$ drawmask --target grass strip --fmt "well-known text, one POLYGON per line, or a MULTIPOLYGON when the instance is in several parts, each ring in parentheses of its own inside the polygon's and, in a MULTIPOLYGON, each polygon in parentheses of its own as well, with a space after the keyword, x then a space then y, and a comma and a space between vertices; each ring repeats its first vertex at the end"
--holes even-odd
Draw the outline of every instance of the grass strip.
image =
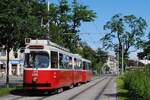
POLYGON ((124 88, 124 83, 123 79, 119 78, 117 80, 117 100, 129 100, 128 97, 128 90, 124 88))
POLYGON ((16 88, 0 88, 0 96, 2 96, 10 94, 11 91, 15 89, 16 88))

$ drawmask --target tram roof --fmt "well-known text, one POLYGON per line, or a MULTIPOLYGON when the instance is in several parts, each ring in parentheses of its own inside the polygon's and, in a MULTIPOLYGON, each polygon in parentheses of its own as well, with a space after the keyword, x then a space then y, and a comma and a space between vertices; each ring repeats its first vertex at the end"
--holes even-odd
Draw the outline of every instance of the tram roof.
POLYGON ((87 59, 83 58, 82 57, 82 61, 85 61, 91 63, 91 61, 87 59))
POLYGON ((39 39, 35 40, 31 40, 30 38, 29 42, 28 42, 25 44, 32 45, 32 44, 35 45, 33 44, 38 45, 36 44, 41 45, 50 46, 55 47, 62 50, 69 52, 70 52, 70 50, 58 45, 55 43, 48 40, 37 40, 39 39))
POLYGON ((82 56, 79 55, 79 54, 74 54, 70 52, 70 50, 63 47, 62 47, 56 44, 57 44, 48 40, 38 40, 37 38, 36 40, 32 40, 33 39, 27 38, 27 40, 25 41, 26 42, 26 45, 44 45, 44 46, 49 46, 53 48, 53 50, 56 50, 56 51, 61 51, 62 53, 68 54, 69 53, 70 56, 73 56, 73 57, 82 59, 83 61, 86 61, 86 62, 92 62, 91 61, 83 58, 82 58, 82 56), (27 41, 27 42, 26 42, 27 41))

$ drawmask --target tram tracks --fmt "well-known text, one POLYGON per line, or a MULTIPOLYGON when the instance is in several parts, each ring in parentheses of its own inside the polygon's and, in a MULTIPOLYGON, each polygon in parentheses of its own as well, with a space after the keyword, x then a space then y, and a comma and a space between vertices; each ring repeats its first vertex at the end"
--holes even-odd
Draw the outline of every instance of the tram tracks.
MULTIPOLYGON (((99 81, 87 88, 75 95, 69 98, 68 100, 73 100, 85 93, 85 92, 89 90, 93 87, 97 85, 107 79, 109 79, 107 78, 109 77, 105 78, 99 81)), ((94 99, 94 100, 98 100, 100 96, 101 96, 106 88, 109 84, 109 83, 112 79, 111 77, 103 87, 101 90, 94 99)))
POLYGON ((24 98, 24 96, 20 96, 22 97, 17 97, 10 100, 18 100, 24 98))
MULTIPOLYGON (((89 86, 82 91, 79 92, 68 99, 69 100, 70 99, 71 100, 71 98, 78 96, 80 94, 82 94, 80 93, 88 90, 100 82, 101 82, 106 79, 108 78, 105 76, 104 77, 100 79, 100 80, 93 84, 89 86)), ((37 100, 44 100, 50 98, 48 97, 54 96, 54 94, 52 95, 51 94, 48 96, 44 96, 40 98, 36 99, 37 100)), ((100 78, 96 78, 90 81, 93 82, 94 82, 94 81, 99 79, 100 78)), ((81 84, 81 86, 82 86, 82 85, 81 84)), ((79 87, 78 86, 78 88, 79 88, 79 87)), ((59 95, 59 94, 58 93, 58 95, 59 95)))
POLYGON ((107 82, 102 89, 97 95, 94 100, 99 100, 99 99, 103 94, 105 90, 108 86, 110 83, 111 80, 112 82, 112 76, 107 82))
MULTIPOLYGON (((72 96, 67 99, 68 100, 72 100, 79 96, 83 94, 87 91, 91 89, 93 87, 107 79, 109 78, 105 76, 105 77, 101 79, 95 83, 91 85, 79 92, 72 96)), ((50 96, 46 97, 40 98, 37 100, 44 100, 48 98, 50 96)), ((97 79, 97 78, 93 80, 92 81, 98 80, 97 79)), ((105 89, 107 86, 104 88, 105 89)), ((109 81, 108 80, 108 82, 109 82, 109 81)), ((108 84, 107 83, 107 85, 108 85, 108 84)), ((103 89, 103 91, 104 91, 104 90, 103 89)), ((98 97, 98 96, 97 95, 97 97, 98 97)))
MULTIPOLYGON (((94 100, 98 100, 99 98, 103 93, 106 88, 109 84, 109 82, 113 79, 111 78, 107 76, 106 78, 106 76, 101 79, 99 80, 98 79, 98 78, 92 80, 92 81, 90 81, 95 83, 90 84, 89 86, 84 89, 83 89, 72 96, 67 98, 69 99, 66 100, 74 100, 75 99, 86 92, 87 91, 91 89, 91 88, 104 81, 105 80, 107 80, 109 78, 109 79, 104 86, 103 86, 101 90, 94 99, 94 100), (97 80, 99 81, 96 82, 93 81, 96 81, 97 80)), ((14 98, 10 100, 25 100, 26 98, 26 97, 31 99, 34 100, 42 100, 49 99, 50 97, 50 99, 54 97, 52 96, 56 96, 58 96, 53 94, 53 95, 52 94, 48 95, 41 95, 41 96, 29 94, 25 94, 23 95, 18 97, 14 97, 14 98)))
POLYGON ((109 77, 107 77, 103 78, 102 80, 100 80, 94 84, 83 90, 73 96, 68 99, 69 100, 73 100, 74 99, 85 92, 86 91, 87 91, 101 82, 108 78, 109 77))

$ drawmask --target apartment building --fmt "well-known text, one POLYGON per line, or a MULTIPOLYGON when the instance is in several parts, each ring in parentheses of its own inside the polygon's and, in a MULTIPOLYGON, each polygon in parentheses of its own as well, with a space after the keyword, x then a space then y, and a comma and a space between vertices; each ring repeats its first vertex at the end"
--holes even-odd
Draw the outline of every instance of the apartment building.
POLYGON ((106 62, 103 66, 102 71, 104 73, 112 73, 117 74, 119 70, 118 67, 118 63, 115 57, 111 55, 110 56, 109 54, 106 62))
MULTIPOLYGON (((23 73, 23 60, 24 62, 23 58, 24 60, 24 55, 22 51, 23 49, 22 48, 20 49, 16 52, 15 52, 12 50, 11 50, 9 55, 10 59, 9 64, 9 75, 22 75, 23 73)), ((6 50, 5 50, 2 48, 0 48, 0 74, 6 74, 6 73, 7 68, 6 70, 7 63, 7 55, 6 50)))

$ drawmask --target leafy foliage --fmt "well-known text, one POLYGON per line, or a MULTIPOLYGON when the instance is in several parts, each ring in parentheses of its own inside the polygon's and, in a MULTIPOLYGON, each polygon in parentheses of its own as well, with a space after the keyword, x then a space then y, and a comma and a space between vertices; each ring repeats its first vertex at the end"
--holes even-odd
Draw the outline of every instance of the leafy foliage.
POLYGON ((150 96, 150 65, 147 65, 143 70, 139 70, 133 71, 126 73, 124 79, 126 88, 129 90, 129 94, 132 99, 133 100, 149 100, 150 96))
POLYGON ((150 32, 149 35, 149 40, 145 42, 144 43, 142 47, 143 48, 143 52, 139 52, 137 55, 139 59, 148 59, 149 60, 150 59, 149 54, 150 56, 150 44, 149 46, 150 42, 150 32))
POLYGON ((121 56, 122 50, 123 48, 124 52, 124 57, 127 58, 128 58, 128 54, 130 53, 130 48, 133 47, 139 48, 142 44, 143 42, 142 37, 143 37, 145 33, 145 29, 147 28, 147 24, 145 20, 141 17, 137 17, 133 15, 122 16, 121 14, 117 14, 112 17, 111 20, 106 23, 106 25, 104 25, 104 30, 108 31, 107 32, 103 38, 101 38, 102 42, 103 42, 103 46, 107 49, 112 49, 121 56))
POLYGON ((42 30, 39 26, 38 23, 36 16, 34 16, 31 11, 35 9, 32 6, 32 4, 37 3, 39 2, 30 1, 26 1, 14 0, 5 0, 0 2, 1 13, 0 20, 1 25, 0 26, 0 36, 1 34, 0 41, 1 46, 4 45, 6 49, 10 49, 15 48, 23 44, 20 43, 23 43, 25 37, 29 37, 36 38, 41 36, 42 30))
MULTIPOLYGON (((81 26, 81 22, 90 22, 94 20, 96 16, 96 14, 93 10, 89 10, 88 6, 85 6, 81 4, 78 4, 76 0, 70 5, 69 4, 67 0, 60 0, 59 4, 51 4, 50 7, 50 11, 48 12, 44 12, 44 14, 42 14, 43 22, 44 26, 49 21, 50 24, 49 29, 49 36, 51 40, 51 41, 55 42, 60 45, 70 49, 73 53, 77 52, 78 44, 80 40, 78 32, 79 32, 78 28, 81 26), (48 16, 45 16, 46 15, 48 16)), ((46 26, 45 28, 47 28, 46 26)))
MULTIPOLYGON (((48 13, 47 8, 47 4, 46 0, 1 0, 0 3, 0 46, 5 48, 7 52, 7 72, 8 72, 9 69, 9 54, 10 50, 14 49, 15 50, 20 47, 25 45, 24 40, 26 37, 34 39, 41 39, 45 38, 50 37, 51 41, 58 43, 58 44, 70 49, 73 52, 77 52, 78 48, 78 44, 80 40, 79 35, 76 33, 80 31, 77 29, 81 26, 81 22, 89 22, 93 21, 96 16, 95 12, 89 9, 88 7, 81 4, 78 4, 76 0, 74 0, 73 7, 73 9, 71 8, 72 6, 68 4, 68 0, 60 0, 59 4, 50 4, 50 9, 48 13), (69 32, 69 35, 65 34, 69 32), (47 30, 51 30, 49 31, 47 33, 47 30)), ((7 83, 9 83, 9 77, 8 73, 7 74, 7 83)))
MULTIPOLYGON (((23 46, 25 36, 26 37, 30 37, 35 38, 40 37, 43 30, 39 27, 37 18, 33 13, 34 9, 35 9, 33 5, 38 5, 39 3, 38 1, 34 0, 3 0, 1 1, 0 2, 0 12, 1 10, 0 17, 0 46, 3 46, 5 50, 6 48, 7 54, 7 72, 9 72, 9 53, 11 49, 15 49, 21 46, 23 46)), ((6 81, 7 87, 9 83, 9 73, 7 73, 7 77, 6 81)))
POLYGON ((105 52, 99 48, 96 50, 94 50, 85 43, 81 43, 80 45, 80 49, 78 51, 79 54, 83 56, 81 57, 83 57, 92 61, 92 66, 94 71, 95 70, 99 73, 101 69, 101 67, 102 67, 105 62, 106 64, 107 56, 108 56, 107 52, 105 52))

